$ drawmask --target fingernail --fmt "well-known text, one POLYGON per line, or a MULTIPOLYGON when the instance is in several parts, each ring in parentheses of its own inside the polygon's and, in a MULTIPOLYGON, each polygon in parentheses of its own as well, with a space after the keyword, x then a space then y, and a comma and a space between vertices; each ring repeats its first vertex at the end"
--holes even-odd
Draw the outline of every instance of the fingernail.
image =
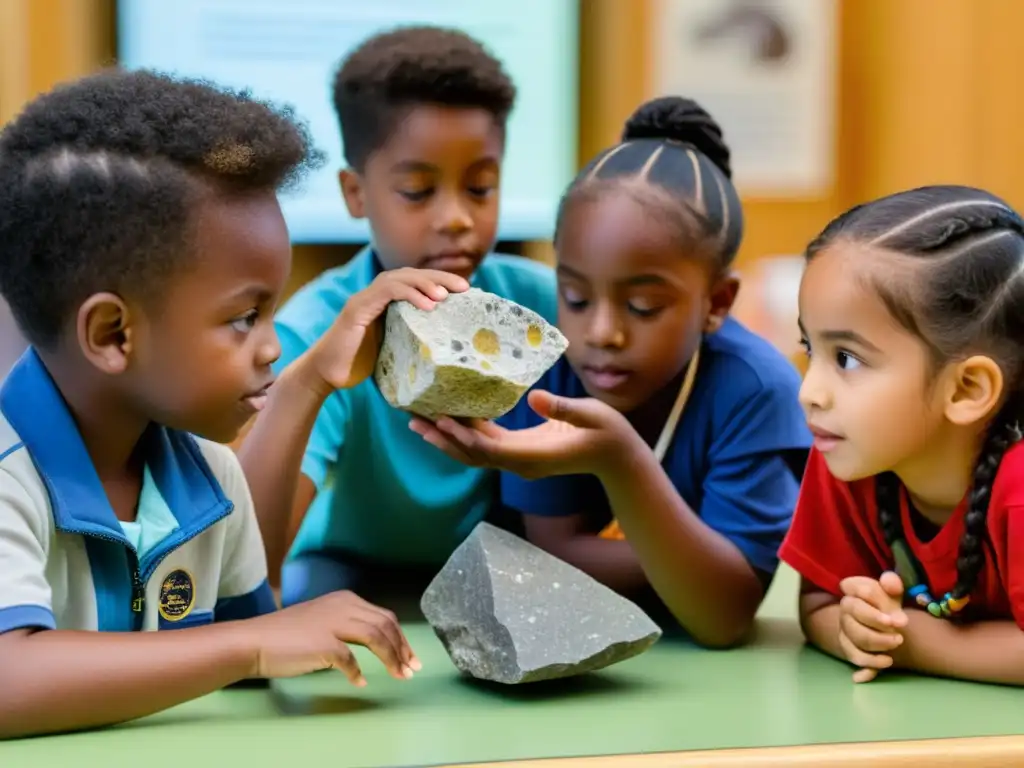
POLYGON ((358 687, 364 687, 368 684, 367 683, 366 679, 364 677, 360 677, 356 679, 355 685, 358 687))
POLYGON ((413 670, 418 671, 422 671, 422 664, 417 657, 414 657, 410 660, 409 665, 413 670))
POLYGON ((408 679, 413 678, 414 672, 412 668, 408 666, 403 666, 402 673, 405 678, 408 679))
POLYGON ((442 298, 446 298, 449 294, 448 290, 442 286, 438 286, 436 294, 442 298))

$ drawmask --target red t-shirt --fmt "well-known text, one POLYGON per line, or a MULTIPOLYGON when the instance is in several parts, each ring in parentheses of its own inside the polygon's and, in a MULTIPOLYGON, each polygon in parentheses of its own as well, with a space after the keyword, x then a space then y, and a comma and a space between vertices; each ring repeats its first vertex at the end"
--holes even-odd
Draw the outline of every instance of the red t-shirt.
MULTIPOLYGON (((849 483, 835 480, 818 450, 811 451, 792 524, 778 556, 818 588, 840 597, 840 580, 853 576, 879 577, 883 571, 894 569, 894 560, 879 525, 873 477, 849 483)), ((996 474, 987 515, 987 539, 984 543, 985 562, 963 616, 968 619, 1013 619, 1024 630, 1024 443, 1018 443, 1007 452, 996 474)), ((923 543, 915 533, 905 492, 901 494, 902 527, 906 541, 925 572, 930 592, 936 600, 951 591, 957 580, 956 564, 966 508, 966 498, 932 539, 923 543)))

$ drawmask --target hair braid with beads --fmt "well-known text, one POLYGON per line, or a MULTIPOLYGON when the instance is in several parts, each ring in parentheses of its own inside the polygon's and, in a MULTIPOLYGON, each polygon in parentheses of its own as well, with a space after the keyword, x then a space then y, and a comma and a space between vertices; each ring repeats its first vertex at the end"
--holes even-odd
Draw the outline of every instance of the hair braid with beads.
MULTIPOLYGON (((950 596, 962 601, 975 587, 985 561, 984 541, 991 489, 1004 454, 1021 437, 1020 426, 1024 412, 1024 354, 1019 340, 1024 339, 1024 221, 1007 203, 982 190, 959 186, 930 186, 903 192, 854 208, 832 221, 807 249, 808 260, 836 241, 858 242, 892 252, 894 258, 909 258, 919 262, 904 281, 891 275, 871 282, 896 321, 925 342, 934 368, 973 354, 987 354, 1001 366, 1006 389, 1004 404, 988 426, 974 468, 957 563, 957 582, 950 596)), ((903 537, 900 509, 900 484, 895 474, 886 472, 876 478, 875 486, 880 525, 889 547, 903 537)))

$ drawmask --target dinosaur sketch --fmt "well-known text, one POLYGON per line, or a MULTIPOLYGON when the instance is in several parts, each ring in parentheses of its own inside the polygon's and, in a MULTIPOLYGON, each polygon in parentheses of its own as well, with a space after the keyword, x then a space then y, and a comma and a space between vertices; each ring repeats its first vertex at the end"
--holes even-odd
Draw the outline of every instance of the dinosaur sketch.
POLYGON ((731 6, 718 9, 695 29, 683 30, 683 34, 699 45, 711 44, 728 37, 739 37, 748 42, 753 60, 760 64, 779 64, 787 59, 792 46, 792 37, 783 20, 775 11, 757 0, 734 0, 731 6))

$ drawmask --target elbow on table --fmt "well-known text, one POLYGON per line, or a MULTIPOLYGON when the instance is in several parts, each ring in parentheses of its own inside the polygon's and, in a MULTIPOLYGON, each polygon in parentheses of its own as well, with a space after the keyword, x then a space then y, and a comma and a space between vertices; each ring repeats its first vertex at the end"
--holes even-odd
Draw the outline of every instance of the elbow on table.
POLYGON ((741 646, 747 643, 752 635, 753 623, 753 617, 748 621, 742 622, 738 621, 730 622, 719 627, 709 628, 703 631, 689 633, 696 643, 709 650, 730 650, 741 646))
POLYGON ((39 729, 27 728, 23 719, 18 717, 13 707, 8 706, 7 702, 3 702, 0 706, 0 743, 5 741, 42 735, 46 732, 39 729))
MULTIPOLYGON (((22 731, 21 724, 16 716, 15 703, 16 693, 5 686, 0 697, 0 742, 10 739, 30 735, 22 731)), ((0 675, 4 675, 6 670, 0 666, 0 675)))
POLYGON ((824 624, 831 630, 838 611, 840 601, 838 597, 822 589, 805 579, 801 579, 800 593, 798 599, 797 613, 800 627, 805 637, 813 642, 813 636, 819 633, 824 624))
MULTIPOLYGON (((733 583, 732 588, 720 591, 711 608, 705 610, 706 615, 700 623, 692 620, 692 605, 690 611, 692 628, 685 622, 680 622, 696 642, 705 648, 717 650, 729 650, 746 644, 752 637, 757 613, 765 596, 765 588, 752 571, 749 578, 743 578, 733 583)), ((681 612, 676 614, 681 619, 681 612)))
POLYGON ((21 647, 32 632, 18 629, 0 634, 0 741, 34 735, 33 731, 26 726, 23 710, 23 702, 25 693, 23 689, 24 675, 24 664, 17 661, 24 655, 21 647))
POLYGON ((47 660, 47 656, 36 652, 35 644, 40 636, 47 634, 50 630, 32 629, 16 629, 0 634, 0 741, 68 732, 76 729, 65 727, 63 713, 56 711, 64 702, 72 703, 75 699, 53 693, 62 678, 62 672, 47 660))
POLYGON ((679 615, 674 612, 676 619, 695 643, 703 648, 710 650, 730 650, 746 644, 752 638, 756 609, 750 610, 742 609, 727 613, 723 612, 697 624, 690 618, 689 622, 683 621, 679 615))

